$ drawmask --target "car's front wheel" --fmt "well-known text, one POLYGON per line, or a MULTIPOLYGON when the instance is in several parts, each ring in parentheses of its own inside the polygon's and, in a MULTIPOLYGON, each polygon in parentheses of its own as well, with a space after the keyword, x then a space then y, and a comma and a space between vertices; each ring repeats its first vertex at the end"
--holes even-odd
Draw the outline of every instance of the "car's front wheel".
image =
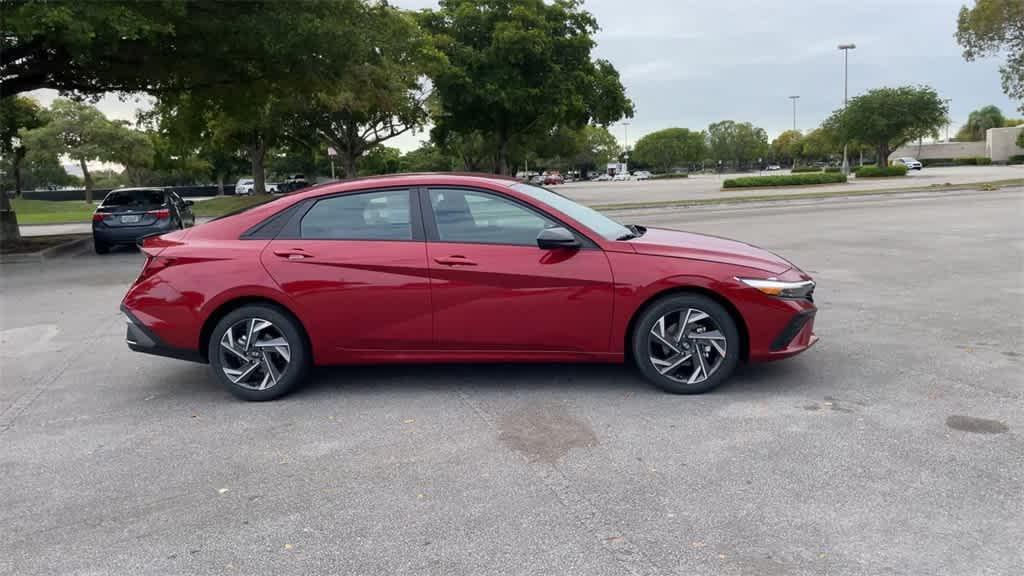
POLYGON ((211 335, 208 350, 208 358, 216 377, 237 397, 251 401, 263 401, 275 399, 287 393, 305 379, 311 362, 301 327, 292 316, 271 305, 254 304, 241 307, 229 313, 218 322, 211 335))
POLYGON ((741 339, 735 322, 727 310, 711 298, 699 294, 681 293, 659 299, 646 309, 635 325, 633 336, 633 356, 641 372, 656 385, 666 391, 679 394, 694 394, 706 392, 722 384, 733 373, 741 354, 741 339))

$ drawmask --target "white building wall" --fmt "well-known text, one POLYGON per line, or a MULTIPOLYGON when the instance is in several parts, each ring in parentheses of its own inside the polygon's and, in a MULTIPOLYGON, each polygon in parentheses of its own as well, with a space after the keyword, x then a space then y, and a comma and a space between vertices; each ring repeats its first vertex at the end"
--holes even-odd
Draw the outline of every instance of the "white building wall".
POLYGON ((991 158, 993 162, 1002 163, 1007 161, 1011 156, 1024 154, 1024 148, 1017 147, 1016 142, 1018 135, 1024 130, 1024 126, 1004 128, 995 128, 987 130, 986 135, 986 155, 991 158))
POLYGON ((900 147, 889 155, 890 161, 896 158, 910 156, 921 160, 926 159, 951 159, 973 157, 987 157, 996 163, 1006 163, 1011 156, 1024 155, 1024 148, 1017 147, 1016 142, 1019 133, 1024 130, 1024 126, 1005 128, 994 128, 986 131, 986 137, 985 141, 969 142, 942 142, 921 144, 911 143, 900 147))

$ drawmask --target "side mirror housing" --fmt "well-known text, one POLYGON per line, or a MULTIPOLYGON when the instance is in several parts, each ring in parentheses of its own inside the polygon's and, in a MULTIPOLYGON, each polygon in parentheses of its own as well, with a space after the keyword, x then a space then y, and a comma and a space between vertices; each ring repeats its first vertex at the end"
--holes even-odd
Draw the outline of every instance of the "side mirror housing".
POLYGON ((537 236, 537 244, 542 249, 557 249, 561 248, 574 249, 579 248, 581 244, 574 234, 570 231, 563 227, 544 228, 537 236))

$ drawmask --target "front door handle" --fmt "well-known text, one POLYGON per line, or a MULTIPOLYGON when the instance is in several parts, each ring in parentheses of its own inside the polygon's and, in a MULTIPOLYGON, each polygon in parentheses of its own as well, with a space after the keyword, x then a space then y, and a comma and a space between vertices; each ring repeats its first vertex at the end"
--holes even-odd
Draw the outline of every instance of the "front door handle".
POLYGON ((293 248, 291 249, 286 249, 274 250, 274 254, 279 257, 288 259, 289 260, 300 260, 314 257, 311 254, 299 248, 293 248))
POLYGON ((477 263, 460 255, 454 255, 447 257, 440 257, 433 259, 439 264, 447 266, 476 266, 477 263))

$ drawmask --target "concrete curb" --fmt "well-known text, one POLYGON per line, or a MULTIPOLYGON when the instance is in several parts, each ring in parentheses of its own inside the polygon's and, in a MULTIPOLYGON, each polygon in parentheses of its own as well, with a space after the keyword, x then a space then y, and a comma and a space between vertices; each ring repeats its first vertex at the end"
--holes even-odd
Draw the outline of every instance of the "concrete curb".
POLYGON ((0 255, 0 263, 6 264, 11 263, 42 263, 46 261, 70 254, 76 254, 84 251, 91 247, 93 240, 91 236, 67 242, 36 252, 28 253, 0 255))

